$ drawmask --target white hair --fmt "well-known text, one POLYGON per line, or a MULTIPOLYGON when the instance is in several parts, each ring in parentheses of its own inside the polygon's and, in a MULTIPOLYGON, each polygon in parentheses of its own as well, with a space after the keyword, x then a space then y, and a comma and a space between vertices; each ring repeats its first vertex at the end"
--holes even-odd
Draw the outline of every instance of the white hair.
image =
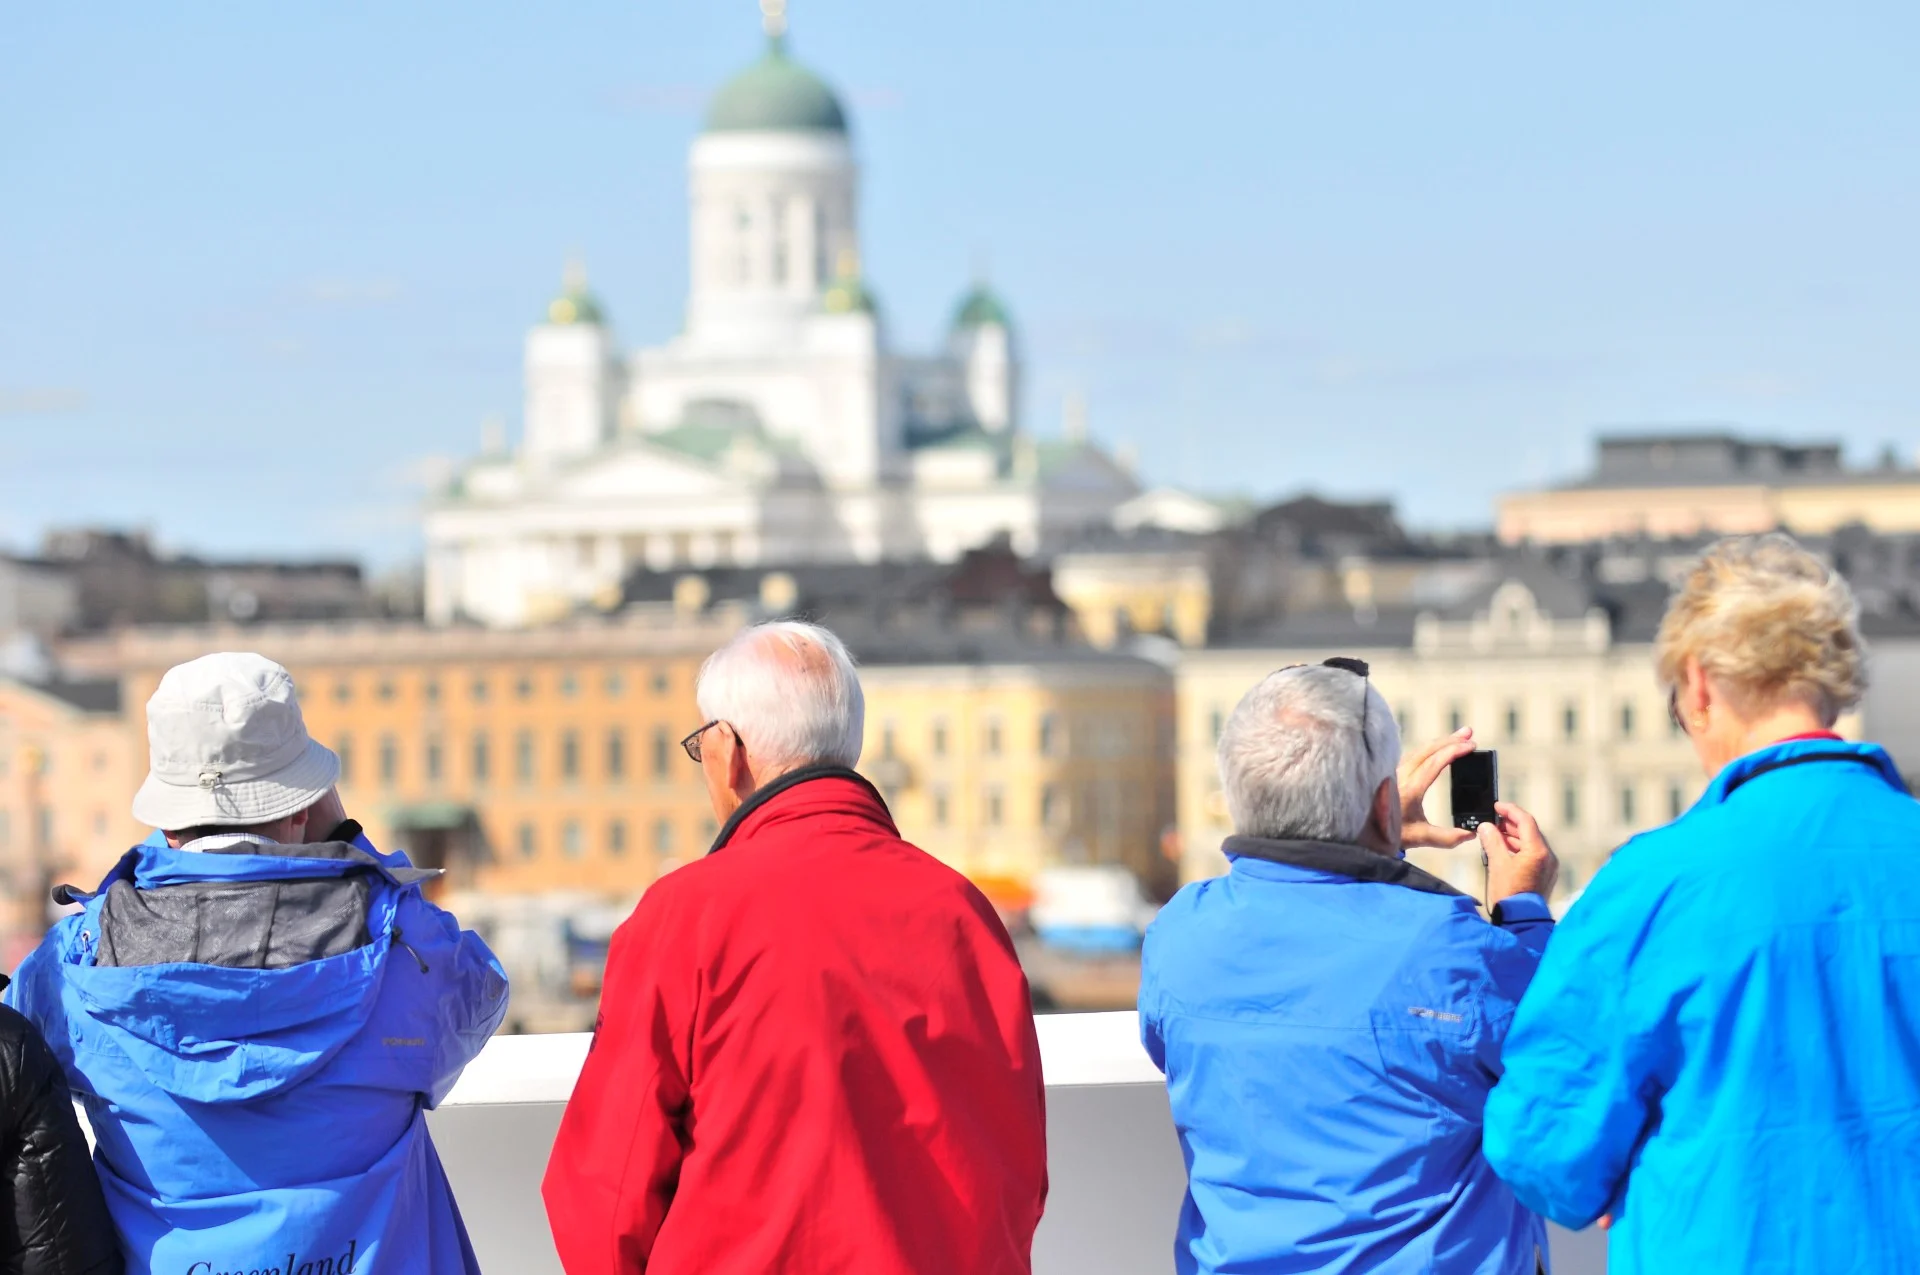
POLYGON ((707 658, 697 679, 696 700, 704 719, 727 722, 741 739, 757 771, 780 773, 816 763, 853 767, 862 755, 865 699, 850 655, 839 638, 823 627, 794 621, 775 621, 746 628, 707 658))
POLYGON ((1218 743, 1217 759, 1225 800, 1237 833, 1264 838, 1356 842, 1367 823, 1373 798, 1381 782, 1395 774, 1401 749, 1397 723, 1381 695, 1355 674, 1338 668, 1313 665, 1280 670, 1266 677, 1243 697, 1224 726, 1218 743))

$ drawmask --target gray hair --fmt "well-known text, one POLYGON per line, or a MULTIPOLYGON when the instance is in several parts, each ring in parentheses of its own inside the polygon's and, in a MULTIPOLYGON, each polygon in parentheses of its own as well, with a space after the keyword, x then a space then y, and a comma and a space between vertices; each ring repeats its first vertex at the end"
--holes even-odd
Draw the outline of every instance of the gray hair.
POLYGON ((1366 824, 1374 795, 1382 781, 1395 774, 1401 748, 1397 722, 1380 694, 1350 671, 1313 665, 1280 670, 1266 677, 1241 699, 1222 730, 1216 753, 1224 797, 1237 833, 1264 838, 1356 842, 1366 824), (1360 732, 1365 703, 1366 739, 1360 732))
POLYGON ((704 718, 726 722, 736 731, 759 770, 778 774, 815 763, 854 767, 863 751, 864 697, 850 654, 838 637, 823 627, 792 621, 776 621, 746 628, 707 658, 699 673, 696 689, 697 704, 704 718))

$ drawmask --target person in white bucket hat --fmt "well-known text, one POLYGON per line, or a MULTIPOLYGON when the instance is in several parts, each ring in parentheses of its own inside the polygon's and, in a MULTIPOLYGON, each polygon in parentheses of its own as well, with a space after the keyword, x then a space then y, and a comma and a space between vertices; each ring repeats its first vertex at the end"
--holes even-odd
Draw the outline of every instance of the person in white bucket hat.
MULTIPOLYGON (((257 835, 298 830, 324 835, 332 829, 308 829, 306 814, 333 793, 340 769, 337 755, 308 735, 290 674, 279 664, 253 653, 217 653, 174 667, 164 675, 147 705, 150 773, 133 798, 132 813, 142 823, 172 833, 200 829, 256 826, 257 835)), ((269 838, 279 842, 300 842, 318 837, 283 835, 269 838)))
POLYGON ((148 703, 150 770, 133 801, 133 814, 165 834, 129 851, 92 893, 60 886, 55 899, 83 907, 58 923, 21 967, 6 998, 42 1030, 98 1135, 96 1165, 129 1271, 215 1271, 271 1254, 285 1269, 477 1275, 478 1265, 424 1119, 502 1022, 508 981, 486 944, 421 895, 420 884, 436 875, 373 849, 339 806, 337 756, 309 737, 288 671, 260 655, 221 652, 170 669, 148 703))

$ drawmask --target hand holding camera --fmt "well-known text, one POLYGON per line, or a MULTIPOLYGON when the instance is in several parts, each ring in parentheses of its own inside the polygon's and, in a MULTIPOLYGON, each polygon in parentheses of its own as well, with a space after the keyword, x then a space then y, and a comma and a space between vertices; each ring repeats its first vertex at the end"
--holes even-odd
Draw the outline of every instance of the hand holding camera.
POLYGON ((1513 803, 1497 801, 1494 805, 1495 819, 1477 824, 1477 834, 1486 860, 1488 877, 1487 903, 1490 908, 1503 899, 1522 893, 1535 893, 1545 898, 1550 896, 1558 874, 1558 862, 1532 815, 1513 803))

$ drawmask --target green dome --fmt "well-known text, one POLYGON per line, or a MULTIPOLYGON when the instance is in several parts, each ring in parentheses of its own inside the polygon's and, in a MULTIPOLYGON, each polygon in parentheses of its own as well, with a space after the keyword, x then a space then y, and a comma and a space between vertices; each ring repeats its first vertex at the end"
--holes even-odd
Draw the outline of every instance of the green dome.
POLYGON ((605 314, 597 298, 588 290, 584 270, 576 263, 568 267, 562 293, 549 304, 546 317, 548 323, 556 325, 586 324, 593 325, 605 325, 605 314))
POLYGON ((851 313, 864 313, 877 315, 877 302, 865 285, 860 272, 857 254, 850 249, 842 251, 835 281, 826 289, 821 298, 822 308, 828 313, 838 314, 851 313))
POLYGON ((726 83, 711 102, 704 126, 707 132, 752 131, 807 131, 845 134, 847 127, 845 115, 833 91, 821 78, 787 57, 784 38, 776 35, 768 39, 766 52, 759 61, 726 83))
POLYGON ((1000 298, 984 285, 978 285, 963 298, 955 313, 953 324, 954 329, 963 329, 995 325, 1011 330, 1011 322, 1008 310, 1000 298))
POLYGON ((858 279, 837 282, 826 290, 822 298, 822 307, 828 314, 859 313, 877 314, 877 304, 873 296, 858 279))

